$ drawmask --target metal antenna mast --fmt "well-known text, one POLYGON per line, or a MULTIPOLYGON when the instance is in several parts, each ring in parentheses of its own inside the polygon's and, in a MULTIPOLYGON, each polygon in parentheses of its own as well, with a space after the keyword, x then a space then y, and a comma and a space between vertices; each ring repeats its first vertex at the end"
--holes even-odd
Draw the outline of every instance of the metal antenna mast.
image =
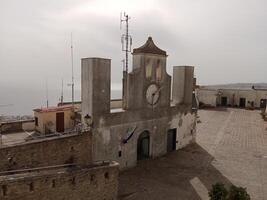
POLYGON ((73 60, 73 41, 72 32, 71 34, 71 60, 72 74, 72 81, 71 85, 72 89, 72 106, 74 106, 74 69, 73 65, 74 67, 73 60))
POLYGON ((132 42, 132 38, 129 34, 129 21, 130 17, 124 12, 123 17, 121 13, 120 20, 120 29, 121 27, 123 22, 125 22, 126 27, 125 28, 125 35, 124 33, 121 37, 122 48, 122 51, 125 51, 125 67, 124 72, 125 70, 127 74, 128 72, 128 53, 131 52, 132 42))
POLYGON ((123 23, 125 22, 126 27, 125 28, 125 34, 122 34, 121 38, 122 50, 123 51, 125 51, 125 59, 122 60, 123 64, 123 95, 122 93, 123 99, 123 108, 126 109, 127 107, 127 99, 128 93, 127 95, 127 90, 128 80, 127 82, 128 74, 128 63, 129 65, 128 58, 128 53, 131 52, 132 42, 132 38, 129 34, 129 21, 130 17, 124 12, 123 17, 121 12, 120 17, 120 30, 122 27, 121 28, 122 24, 123 23))
POLYGON ((63 99, 64 101, 63 97, 64 93, 63 95, 63 79, 62 79, 61 92, 61 96, 60 101, 62 106, 63 104, 63 99))
POLYGON ((46 105, 48 109, 49 105, 49 102, 48 97, 49 99, 48 94, 48 82, 46 78, 46 105))

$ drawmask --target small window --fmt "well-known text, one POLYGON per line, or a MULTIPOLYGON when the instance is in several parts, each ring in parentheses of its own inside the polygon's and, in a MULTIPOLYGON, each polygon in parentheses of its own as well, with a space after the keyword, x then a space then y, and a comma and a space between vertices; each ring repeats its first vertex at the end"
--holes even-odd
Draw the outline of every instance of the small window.
POLYGON ((76 178, 74 176, 71 180, 72 185, 75 185, 76 183, 76 178))
POLYGON ((146 77, 147 79, 151 79, 152 75, 152 64, 149 58, 148 60, 147 58, 146 62, 145 71, 146 77))
POLYGON ((95 181, 95 175, 91 175, 90 178, 91 183, 92 182, 95 181))
POLYGON ((122 155, 122 151, 119 151, 118 154, 119 157, 123 156, 122 155))
POLYGON ((160 60, 158 60, 158 63, 156 69, 156 79, 159 83, 161 81, 162 77, 162 68, 160 64, 160 60))
POLYGON ((38 126, 38 117, 35 117, 35 126, 38 126))
POLYGON ((56 186, 56 182, 54 178, 52 181, 52 188, 55 188, 56 186))
POLYGON ((3 196, 7 196, 7 185, 3 185, 2 188, 2 192, 3 196))
POLYGON ((104 174, 105 178, 105 179, 109 179, 109 173, 107 172, 104 174))
POLYGON ((34 191, 34 185, 32 181, 29 185, 29 191, 34 191))

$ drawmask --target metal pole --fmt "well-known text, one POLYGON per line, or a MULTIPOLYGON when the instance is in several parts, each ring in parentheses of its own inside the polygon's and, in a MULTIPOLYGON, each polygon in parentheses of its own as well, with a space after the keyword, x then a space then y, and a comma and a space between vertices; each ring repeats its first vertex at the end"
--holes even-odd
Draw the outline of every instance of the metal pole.
POLYGON ((74 108, 74 74, 73 59, 73 43, 72 32, 71 34, 71 60, 72 74, 72 85, 71 83, 72 87, 72 105, 74 108))
POLYGON ((128 15, 124 16, 126 17, 126 73, 128 73, 128 45, 129 39, 128 36, 129 38, 128 31, 128 26, 129 28, 128 21, 128 15))

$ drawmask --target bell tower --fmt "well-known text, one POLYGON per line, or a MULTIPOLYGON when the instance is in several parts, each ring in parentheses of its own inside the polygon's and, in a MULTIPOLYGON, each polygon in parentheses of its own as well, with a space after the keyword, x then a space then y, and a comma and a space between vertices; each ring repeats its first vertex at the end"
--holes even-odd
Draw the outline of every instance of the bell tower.
POLYGON ((166 69, 166 64, 167 52, 157 47, 154 43, 151 36, 149 37, 145 44, 139 48, 133 49, 133 68, 132 72, 128 74, 127 83, 127 88, 126 109, 130 110, 133 109, 137 109, 152 108, 170 106, 170 97, 171 77, 167 74, 166 69))

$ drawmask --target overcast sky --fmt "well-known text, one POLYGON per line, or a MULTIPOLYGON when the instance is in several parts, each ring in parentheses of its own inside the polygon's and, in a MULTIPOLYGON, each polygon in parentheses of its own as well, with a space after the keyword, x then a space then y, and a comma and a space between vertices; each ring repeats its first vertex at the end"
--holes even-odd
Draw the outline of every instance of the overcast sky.
POLYGON ((125 11, 131 16, 130 25, 130 33, 133 38, 133 47, 138 47, 144 43, 148 36, 152 36, 157 46, 167 51, 168 55, 167 69, 170 74, 174 65, 195 65, 195 73, 199 84, 215 84, 239 82, 266 82, 267 66, 267 4, 266 0, 158 0, 96 0, 11 0, 0 0, 0 84, 24 87, 44 87, 44 83, 47 78, 50 86, 59 89, 62 77, 66 83, 71 81, 70 33, 73 32, 74 50, 74 62, 76 86, 79 89, 80 79, 80 58, 87 57, 103 57, 112 59, 112 80, 114 88, 117 88, 121 81, 123 55, 121 49, 120 36, 122 32, 119 26, 120 11, 125 11))

